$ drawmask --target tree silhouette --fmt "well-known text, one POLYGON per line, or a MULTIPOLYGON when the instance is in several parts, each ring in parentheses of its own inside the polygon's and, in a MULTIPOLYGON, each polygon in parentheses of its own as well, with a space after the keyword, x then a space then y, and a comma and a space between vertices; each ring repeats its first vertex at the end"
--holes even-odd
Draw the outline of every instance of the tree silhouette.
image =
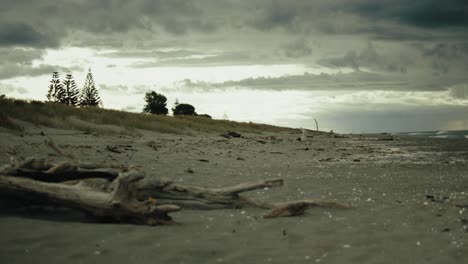
POLYGON ((195 107, 189 104, 177 104, 172 110, 174 115, 189 115, 193 116, 198 114, 195 111, 195 107))
POLYGON ((81 93, 79 105, 87 107, 87 106, 94 107, 98 106, 101 102, 98 92, 95 86, 94 80, 90 68, 86 78, 84 86, 81 93))
POLYGON ((174 114, 175 110, 178 106, 180 104, 178 98, 175 99, 177 100, 175 100, 173 108, 171 109, 174 114))
POLYGON ((46 95, 48 100, 52 102, 60 102, 64 99, 65 92, 61 83, 60 82, 59 72, 53 72, 51 81, 50 82, 49 89, 47 95, 46 95))
POLYGON ((71 73, 68 73, 62 83, 64 91, 64 95, 60 102, 65 104, 67 105, 74 106, 78 105, 79 99, 79 91, 71 73))
POLYGON ((167 115, 168 111, 167 106, 166 108, 167 102, 167 98, 163 95, 152 91, 145 94, 145 100, 146 104, 144 107, 143 111, 147 113, 154 114, 167 115))

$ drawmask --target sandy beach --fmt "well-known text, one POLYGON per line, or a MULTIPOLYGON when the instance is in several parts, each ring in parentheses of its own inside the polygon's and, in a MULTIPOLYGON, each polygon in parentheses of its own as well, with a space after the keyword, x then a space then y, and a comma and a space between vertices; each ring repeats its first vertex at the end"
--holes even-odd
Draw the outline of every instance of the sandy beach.
POLYGON ((308 198, 332 200, 352 203, 353 209, 311 208, 303 216, 268 219, 262 217, 269 211, 256 208, 212 210, 196 210, 184 209, 172 215, 178 225, 148 227, 125 224, 106 224, 94 223, 79 213, 59 209, 3 208, 0 220, 0 259, 5 263, 263 263, 462 263, 468 259, 468 213, 465 208, 468 202, 468 139, 438 139, 396 136, 387 134, 373 135, 339 135, 326 133, 308 132, 306 142, 298 142, 299 133, 242 134, 242 138, 226 138, 211 134, 184 136, 141 131, 141 136, 124 136, 85 134, 81 131, 53 129, 24 123, 25 131, 20 133, 3 129, 0 133, 0 164, 9 163, 9 157, 24 158, 39 155, 56 161, 65 159, 43 142, 50 138, 67 154, 82 162, 94 162, 138 167, 155 177, 163 177, 189 185, 220 187, 258 179, 284 178, 284 187, 250 192, 248 196, 267 201, 283 201, 308 198))
POLYGON ((363 264, 468 264, 468 0, 385 0, 248 0, 104 0, 0 0, 0 264, 223 264, 294 264, 298 263, 363 264))

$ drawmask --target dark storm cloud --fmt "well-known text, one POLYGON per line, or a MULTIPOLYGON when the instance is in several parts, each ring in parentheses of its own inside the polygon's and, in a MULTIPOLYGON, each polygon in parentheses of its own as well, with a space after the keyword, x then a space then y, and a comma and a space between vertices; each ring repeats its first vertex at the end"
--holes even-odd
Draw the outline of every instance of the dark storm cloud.
POLYGON ((271 1, 271 5, 266 5, 261 9, 257 9, 258 17, 257 19, 251 22, 252 26, 261 30, 270 30, 276 27, 280 27, 293 28, 296 26, 296 19, 300 17, 301 13, 301 10, 297 4, 298 2, 291 3, 283 1, 271 1))
POLYGON ((307 40, 303 39, 298 39, 296 40, 288 43, 281 46, 280 53, 285 56, 287 57, 294 58, 300 58, 308 56, 312 54, 312 49, 310 44, 307 40))
POLYGON ((438 43, 430 47, 429 47, 422 49, 422 52, 424 56, 431 57, 435 57, 439 59, 451 59, 449 60, 460 58, 468 58, 468 42, 463 42, 465 43, 438 43))
POLYGON ((39 49, 27 48, 5 48, 0 48, 0 79, 7 79, 16 77, 29 76, 29 77, 38 76, 46 74, 50 74, 55 71, 59 71, 63 72, 71 70, 77 70, 78 68, 69 69, 56 65, 33 65, 33 62, 42 58, 44 51, 39 49))
POLYGON ((468 2, 464 0, 451 0, 447 1, 431 0, 412 1, 400 0, 360 0, 310 1, 293 0, 289 1, 274 1, 257 1, 256 9, 252 11, 254 19, 247 20, 246 25, 262 31, 270 31, 278 29, 283 29, 285 33, 293 33, 308 34, 317 31, 324 34, 336 34, 341 35, 345 34, 368 36, 374 39, 391 41, 412 40, 426 41, 441 37, 458 39, 463 36, 466 40, 468 36, 464 31, 468 26, 468 2))
POLYGON ((42 50, 38 49, 34 49, 28 48, 29 49, 21 48, 10 48, 2 47, 4 48, 0 48, 0 58, 3 58, 0 62, 0 64, 16 64, 29 65, 31 64, 33 60, 39 59, 43 56, 44 52, 42 50))
POLYGON ((466 71, 468 71, 468 42, 444 42, 440 43, 437 43, 425 45, 421 45, 417 47, 422 56, 430 65, 434 74, 441 75, 445 75, 449 73, 456 73, 466 75, 466 71))
POLYGON ((442 91, 450 91, 453 97, 463 99, 468 92, 466 86, 468 83, 468 77, 455 77, 427 76, 416 78, 408 75, 375 73, 359 71, 354 72, 331 74, 313 74, 295 75, 276 77, 269 77, 249 78, 236 81, 228 81, 220 83, 212 83, 200 81, 194 81, 187 79, 181 81, 170 87, 163 88, 166 91, 173 91, 176 89, 183 91, 196 91, 201 92, 230 90, 235 89, 261 90, 272 91, 289 91, 293 90, 298 91, 423 91, 427 92, 442 91))
POLYGON ((57 44, 59 39, 64 39, 75 32, 80 31, 96 34, 98 39, 103 35, 111 35, 115 33, 126 33, 136 30, 141 30, 147 37, 154 38, 159 29, 177 35, 184 34, 190 31, 210 33, 215 31, 220 22, 215 19, 206 19, 203 13, 203 9, 193 1, 187 0, 174 0, 170 1, 160 0, 102 0, 98 1, 90 0, 83 0, 59 2, 52 0, 33 1, 19 0, 14 1, 4 0, 0 14, 0 28, 1 44, 15 45, 42 46, 57 44))
POLYGON ((397 58, 393 57, 385 56, 378 52, 378 51, 370 41, 365 48, 363 48, 361 52, 357 53, 356 51, 352 50, 347 51, 342 57, 336 57, 326 58, 319 60, 319 63, 325 66, 332 67, 343 68, 347 67, 351 68, 355 70, 359 70, 362 68, 367 68, 392 72, 406 73, 408 65, 413 64, 406 58, 397 58))
POLYGON ((289 90, 312 91, 329 90, 327 91, 338 90, 390 90, 399 91, 407 89, 409 85, 416 90, 443 90, 442 86, 437 86, 431 87, 427 86, 422 83, 411 83, 406 79, 397 80, 392 76, 388 76, 380 74, 364 72, 351 72, 353 73, 329 74, 312 74, 296 75, 277 77, 269 77, 249 78, 237 81, 229 81, 221 83, 211 83, 188 80, 185 80, 177 84, 176 86, 183 89, 204 91, 217 90, 227 90, 235 88, 243 89, 281 91, 289 90))
MULTIPOLYGON (((300 23, 309 22, 317 22, 330 15, 334 15, 337 22, 345 15, 351 15, 371 21, 391 21, 395 23, 424 28, 443 27, 468 27, 468 2, 464 0, 449 0, 445 1, 435 0, 405 1, 407 0, 348 0, 326 1, 303 1, 299 0, 283 1, 274 0, 272 1, 260 1, 257 13, 259 18, 252 25, 264 30, 270 30, 277 27, 282 27, 290 29, 298 29, 300 23)), ((327 24, 321 24, 322 27, 327 24)), ((328 29, 332 31, 333 27, 328 29)))
POLYGON ((365 1, 351 1, 347 5, 350 11, 359 15, 370 18, 374 20, 391 20, 400 23, 423 28, 460 27, 468 27, 468 2, 464 0, 449 0, 445 1, 435 0, 408 1, 396 0, 389 0, 373 1, 367 0, 365 1))
POLYGON ((31 77, 44 75, 51 74, 56 71, 63 72, 67 72, 77 70, 82 70, 78 68, 72 68, 72 69, 59 66, 55 65, 41 65, 37 66, 25 65, 9 65, 0 64, 0 80, 4 79, 8 79, 18 77, 31 77))
MULTIPOLYGON (((2 4, 1 19, 2 23, 19 24, 27 20, 27 25, 37 25, 46 31, 62 37, 69 30, 81 30, 98 34, 108 34, 112 32, 126 32, 137 29, 146 30, 157 33, 158 28, 175 35, 185 34, 192 31, 204 33, 216 33, 218 28, 233 29, 251 28, 263 31, 270 31, 283 28, 289 33, 304 33, 319 29, 323 32, 354 33, 367 30, 376 32, 380 31, 382 37, 388 29, 395 33, 399 31, 389 27, 384 22, 423 28, 468 27, 468 3, 463 0, 450 0, 446 1, 432 0, 413 1, 393 0, 376 1, 372 0, 337 0, 333 1, 321 0, 314 1, 298 0, 283 1, 277 0, 254 0, 247 2, 204 0, 197 1, 185 0, 99 0, 83 0, 60 2, 49 0, 32 1, 20 0, 3 0, 2 4)), ((37 29, 29 28, 31 41, 41 37, 37 29)))
MULTIPOLYGON (((64 44, 99 45, 118 47, 126 43, 137 45, 167 38, 166 34, 176 38, 179 43, 193 40, 191 34, 226 36, 236 34, 240 36, 248 30, 260 31, 270 33, 303 36, 315 36, 311 33, 368 36, 380 40, 429 40, 441 35, 453 37, 461 32, 454 29, 441 32, 439 28, 466 28, 468 24, 468 5, 466 1, 458 0, 445 1, 427 0, 420 1, 386 0, 381 1, 367 0, 319 0, 315 1, 297 0, 284 1, 272 0, 232 1, 201 0, 197 1, 185 0, 82 0, 58 2, 53 0, 30 1, 24 0, 3 0, 0 14, 0 41, 1 45, 53 46, 66 39, 64 44), (87 33, 79 38, 72 37, 80 32, 87 33)), ((288 53, 290 57, 309 55, 308 49, 301 49, 306 53, 288 53)), ((277 34, 277 39, 285 37, 277 34)))
POLYGON ((251 78, 238 81, 229 81, 222 84, 225 87, 236 87, 234 86, 246 87, 254 89, 275 90, 359 90, 399 90, 408 85, 407 81, 401 80, 395 81, 392 77, 374 73, 362 72, 351 72, 353 73, 331 74, 311 74, 284 76, 275 78, 262 77, 258 78, 251 78))
POLYGON ((12 46, 35 47, 43 47, 58 46, 58 39, 47 36, 39 32, 32 26, 27 24, 21 23, 7 23, 3 24, 0 24, 0 46, 12 46))

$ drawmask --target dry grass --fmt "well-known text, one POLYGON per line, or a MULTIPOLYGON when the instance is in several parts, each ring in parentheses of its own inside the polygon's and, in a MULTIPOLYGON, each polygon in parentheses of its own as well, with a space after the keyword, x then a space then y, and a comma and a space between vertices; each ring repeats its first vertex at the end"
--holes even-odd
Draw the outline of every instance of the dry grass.
MULTIPOLYGON (((10 117, 40 125, 57 128, 68 129, 72 129, 109 134, 136 134, 138 129, 154 131, 173 134, 193 134, 194 132, 213 133, 225 133, 229 130, 241 133, 254 133, 288 131, 293 131, 293 129, 261 124, 235 122, 224 120, 214 120, 203 117, 194 117, 184 116, 178 117, 154 115, 96 108, 77 108, 55 103, 34 101, 29 102, 15 99, 0 99, 0 112, 4 117, 0 116, 0 122, 6 123, 1 120, 6 120, 10 117)), ((9 126, 11 122, 5 124, 9 126)))
POLYGON ((20 126, 11 121, 9 117, 2 111, 0 111, 0 127, 2 127, 13 130, 20 131, 24 129, 20 126))

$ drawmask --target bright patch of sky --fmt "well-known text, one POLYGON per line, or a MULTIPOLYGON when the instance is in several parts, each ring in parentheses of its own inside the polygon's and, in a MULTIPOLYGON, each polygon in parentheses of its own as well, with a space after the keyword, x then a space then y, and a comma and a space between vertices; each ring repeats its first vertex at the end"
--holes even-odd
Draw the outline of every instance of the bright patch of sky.
MULTIPOLYGON (((176 67, 158 66, 142 68, 132 67, 139 63, 158 61, 158 58, 116 58, 103 56, 112 51, 99 51, 86 48, 66 48, 58 50, 48 50, 41 60, 34 61, 34 65, 48 64, 57 65, 70 68, 90 66, 96 78, 100 78, 107 85, 145 85, 149 86, 160 85, 169 85, 177 81, 185 79, 215 83, 233 80, 240 80, 248 78, 265 77, 277 77, 285 75, 297 75, 305 72, 318 73, 324 72, 329 73, 337 72, 337 70, 331 69, 324 67, 312 67, 299 64, 263 65, 237 65, 202 67, 176 67)), ((86 75, 83 73, 74 73, 78 82, 86 75)), ((186 58, 205 58, 208 56, 192 56, 183 57, 186 58)))

